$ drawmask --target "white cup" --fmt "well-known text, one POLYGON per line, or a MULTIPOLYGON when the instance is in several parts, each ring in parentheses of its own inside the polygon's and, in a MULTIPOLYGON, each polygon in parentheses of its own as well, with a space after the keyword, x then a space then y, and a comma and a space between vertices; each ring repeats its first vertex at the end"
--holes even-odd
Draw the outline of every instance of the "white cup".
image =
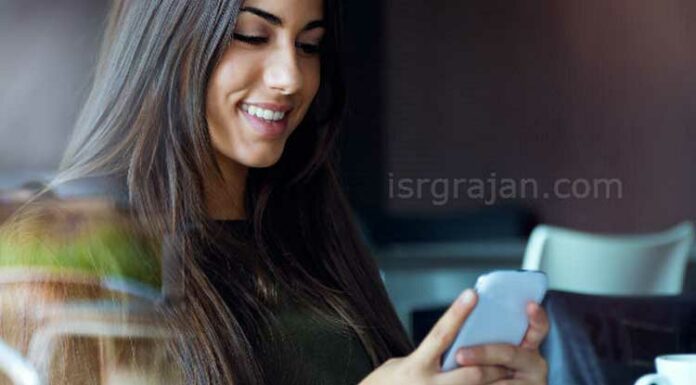
POLYGON ((680 354, 678 355, 668 355, 658 356, 655 360, 657 369, 657 373, 645 375, 636 381, 635 385, 696 385, 696 354, 680 354))

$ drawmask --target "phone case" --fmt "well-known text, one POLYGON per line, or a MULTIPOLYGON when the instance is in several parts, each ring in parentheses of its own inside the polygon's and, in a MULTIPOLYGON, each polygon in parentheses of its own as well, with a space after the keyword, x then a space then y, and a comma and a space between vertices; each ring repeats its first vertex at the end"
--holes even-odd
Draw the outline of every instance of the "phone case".
POLYGON ((480 276, 475 286, 478 296, 478 303, 458 333, 452 346, 443 354, 442 365, 442 371, 448 371, 457 368, 455 354, 460 348, 486 344, 505 344, 520 345, 528 327, 528 320, 526 312, 527 303, 531 301, 541 303, 547 289, 547 276, 541 271, 510 270, 509 271, 496 271, 480 276))

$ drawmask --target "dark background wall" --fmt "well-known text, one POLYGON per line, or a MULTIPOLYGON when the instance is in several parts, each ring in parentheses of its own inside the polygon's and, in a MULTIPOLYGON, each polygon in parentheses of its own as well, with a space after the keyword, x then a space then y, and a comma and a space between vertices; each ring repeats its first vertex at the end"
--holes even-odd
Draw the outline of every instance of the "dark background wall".
POLYGON ((383 211, 382 190, 384 179, 386 160, 384 149, 384 91, 382 77, 384 70, 384 56, 385 36, 383 32, 385 12, 381 3, 373 0, 356 0, 343 2, 344 24, 343 28, 344 74, 347 91, 347 105, 339 156, 341 161, 344 185, 354 205, 363 213, 371 213, 383 211))
POLYGON ((385 0, 381 42, 384 47, 379 79, 382 86, 385 162, 380 179, 382 202, 388 212, 412 215, 435 215, 470 210, 481 203, 471 199, 450 200, 447 205, 434 206, 429 199, 388 199, 388 171, 401 178, 484 178, 494 171, 498 177, 534 178, 547 185, 557 178, 619 178, 623 185, 622 199, 528 199, 520 202, 538 213, 543 221, 594 231, 652 231, 696 215, 696 49, 696 3, 689 0, 638 0, 526 1, 385 0))

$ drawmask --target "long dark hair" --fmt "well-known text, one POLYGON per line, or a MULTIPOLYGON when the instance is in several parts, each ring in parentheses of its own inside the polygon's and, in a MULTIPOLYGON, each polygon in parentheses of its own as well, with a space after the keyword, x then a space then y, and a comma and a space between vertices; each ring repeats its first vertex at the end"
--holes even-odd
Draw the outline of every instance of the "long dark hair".
POLYGON ((155 236, 177 234, 172 253, 181 256, 186 282, 182 303, 169 306, 163 314, 181 332, 172 347, 184 371, 186 384, 253 384, 262 382, 262 368, 253 360, 254 348, 244 317, 269 314, 274 292, 282 290, 328 318, 350 327, 357 335, 376 366, 393 356, 408 354, 411 346, 384 289, 376 264, 361 239, 335 169, 334 149, 344 102, 344 88, 341 81, 339 53, 340 14, 338 0, 324 0, 326 32, 322 53, 321 87, 306 117, 289 139, 281 160, 270 168, 249 170, 245 200, 256 253, 258 284, 253 291, 240 279, 229 277, 240 307, 228 309, 196 261, 196 239, 205 239, 212 231, 205 209, 203 177, 223 178, 215 161, 205 118, 205 95, 209 77, 231 39, 241 0, 153 1, 116 0, 113 6, 92 91, 82 112, 54 185, 89 176, 106 176, 124 180, 130 205, 142 225, 155 236), (190 235, 192 226, 199 230, 196 236, 190 235))

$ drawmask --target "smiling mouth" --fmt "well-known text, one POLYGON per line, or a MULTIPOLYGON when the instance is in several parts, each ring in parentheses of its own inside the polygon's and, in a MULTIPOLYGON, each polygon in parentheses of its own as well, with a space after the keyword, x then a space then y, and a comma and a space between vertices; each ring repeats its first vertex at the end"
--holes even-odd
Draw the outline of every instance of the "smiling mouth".
POLYGON ((254 104, 242 103, 239 107, 250 126, 260 137, 273 140, 284 137, 289 126, 289 113, 291 109, 281 106, 273 106, 277 109, 269 109, 254 104))
POLYGON ((260 119, 270 122, 276 122, 284 120, 286 116, 288 111, 279 111, 268 109, 253 105, 247 104, 242 104, 241 109, 248 114, 260 119))

